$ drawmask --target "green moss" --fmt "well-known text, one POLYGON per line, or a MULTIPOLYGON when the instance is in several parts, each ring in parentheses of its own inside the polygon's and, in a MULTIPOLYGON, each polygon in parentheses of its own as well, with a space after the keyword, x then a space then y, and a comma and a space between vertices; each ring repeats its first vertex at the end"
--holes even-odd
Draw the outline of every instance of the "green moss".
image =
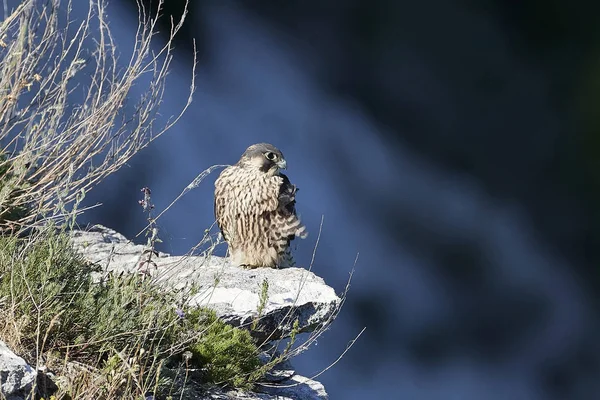
POLYGON ((199 309, 191 311, 186 318, 194 322, 197 329, 202 329, 203 333, 197 342, 190 347, 192 354, 192 361, 205 369, 207 380, 214 383, 227 384, 238 388, 251 389, 258 377, 255 373, 261 366, 258 356, 258 351, 248 331, 235 328, 228 325, 217 319, 213 311, 199 309))

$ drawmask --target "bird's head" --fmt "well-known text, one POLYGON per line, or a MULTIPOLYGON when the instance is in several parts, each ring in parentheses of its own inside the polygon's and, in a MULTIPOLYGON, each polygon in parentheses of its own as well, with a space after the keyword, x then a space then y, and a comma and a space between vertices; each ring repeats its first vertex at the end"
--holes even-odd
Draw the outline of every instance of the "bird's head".
POLYGON ((278 174, 280 169, 286 169, 287 165, 286 161, 281 151, 271 144, 265 143, 260 143, 249 146, 238 161, 237 165, 247 168, 253 168, 258 170, 271 176, 278 174))

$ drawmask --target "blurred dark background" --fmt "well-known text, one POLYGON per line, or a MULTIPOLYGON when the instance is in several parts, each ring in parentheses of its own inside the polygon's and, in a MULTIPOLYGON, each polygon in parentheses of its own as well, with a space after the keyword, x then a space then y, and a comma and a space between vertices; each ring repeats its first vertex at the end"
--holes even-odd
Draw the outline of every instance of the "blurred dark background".
MULTIPOLYGON (((102 202, 103 206, 83 215, 82 222, 102 223, 132 237, 144 227, 145 217, 137 204, 142 186, 150 186, 157 209, 164 209, 199 172, 214 164, 234 163, 249 144, 264 141, 277 145, 287 157, 289 178, 300 187, 298 207, 312 235, 298 244, 297 257, 300 265, 308 265, 323 215, 324 226, 313 270, 341 293, 358 252, 359 258, 349 296, 341 315, 316 346, 293 362, 300 373, 309 376, 330 365, 364 325, 368 329, 348 354, 333 368, 320 377, 332 399, 600 399, 600 348, 598 341, 600 202, 600 115, 597 111, 600 94, 600 3, 591 1, 359 1, 194 1, 177 42, 176 57, 162 111, 164 118, 176 113, 185 102, 190 79, 194 38, 199 56, 197 89, 193 104, 181 122, 88 196, 88 203, 102 202)), ((163 251, 184 255, 198 241, 212 221, 214 173, 197 189, 185 196, 159 220, 163 251)), ((137 8, 134 0, 112 0, 108 17, 125 60, 137 25, 137 8)), ((161 31, 167 34, 170 16, 179 19, 184 0, 167 0, 161 31)))

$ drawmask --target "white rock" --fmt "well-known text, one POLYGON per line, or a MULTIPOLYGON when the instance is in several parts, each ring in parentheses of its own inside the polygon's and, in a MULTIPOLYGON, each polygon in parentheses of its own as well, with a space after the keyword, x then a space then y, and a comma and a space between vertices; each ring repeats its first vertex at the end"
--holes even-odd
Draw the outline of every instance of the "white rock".
POLYGON ((313 380, 299 375, 293 375, 292 377, 279 383, 268 385, 263 385, 260 389, 261 392, 272 395, 277 399, 311 400, 327 400, 328 396, 323 385, 319 382, 313 380))
MULTIPOLYGON (((340 299, 331 288, 322 279, 311 272, 301 268, 274 269, 262 268, 250 270, 231 265, 225 258, 210 256, 171 256, 162 253, 152 258, 156 265, 149 267, 149 272, 158 284, 175 289, 186 289, 193 285, 200 290, 190 300, 191 305, 204 306, 214 309, 220 318, 233 326, 248 327, 257 318, 262 284, 266 280, 269 286, 268 299, 257 325, 252 331, 252 335, 261 341, 268 338, 272 340, 288 336, 296 319, 298 319, 300 332, 310 332, 330 323, 340 308, 340 299)), ((98 263, 107 271, 135 273, 139 271, 139 263, 145 247, 141 245, 136 245, 114 230, 97 225, 87 231, 72 231, 72 239, 74 244, 88 260, 98 263)))
POLYGON ((24 359, 16 355, 8 348, 4 342, 0 341, 0 389, 1 397, 16 398, 21 395, 25 396, 30 389, 37 375, 36 371, 26 363, 24 359))

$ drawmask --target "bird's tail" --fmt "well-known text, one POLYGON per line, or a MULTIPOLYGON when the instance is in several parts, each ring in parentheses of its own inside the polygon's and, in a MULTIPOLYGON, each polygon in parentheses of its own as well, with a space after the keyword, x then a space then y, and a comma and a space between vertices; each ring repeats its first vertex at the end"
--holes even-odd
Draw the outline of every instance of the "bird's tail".
POLYGON ((289 215, 286 222, 288 237, 292 238, 298 237, 304 240, 308 236, 308 232, 305 227, 302 223, 297 215, 289 215))

